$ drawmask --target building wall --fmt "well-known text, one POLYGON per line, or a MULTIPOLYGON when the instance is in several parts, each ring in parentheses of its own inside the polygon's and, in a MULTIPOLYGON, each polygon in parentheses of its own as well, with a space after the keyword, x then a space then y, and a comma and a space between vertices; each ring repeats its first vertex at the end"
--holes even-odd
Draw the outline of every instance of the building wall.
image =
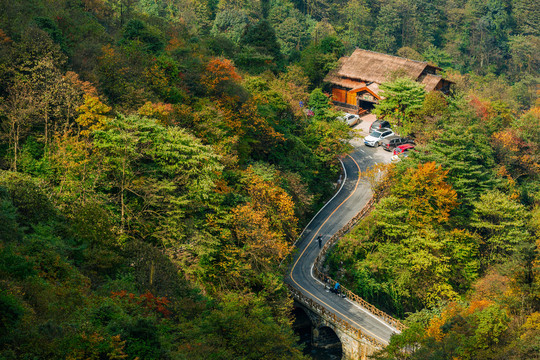
POLYGON ((358 94, 354 93, 348 92, 347 95, 347 103, 353 105, 357 105, 356 95, 358 94))
POLYGON ((340 102, 345 103, 347 99, 347 91, 343 89, 333 88, 332 91, 333 100, 336 101, 340 102))

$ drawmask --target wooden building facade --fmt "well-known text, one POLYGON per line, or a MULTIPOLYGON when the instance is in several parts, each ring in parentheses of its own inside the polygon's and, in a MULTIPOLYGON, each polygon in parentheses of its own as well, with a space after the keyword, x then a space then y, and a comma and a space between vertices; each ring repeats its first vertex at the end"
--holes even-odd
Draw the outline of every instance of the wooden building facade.
POLYGON ((441 69, 426 62, 417 61, 361 49, 356 49, 351 56, 341 58, 337 67, 328 74, 324 80, 332 85, 332 96, 335 105, 346 112, 359 114, 371 110, 381 98, 379 94, 379 85, 387 80, 394 74, 410 77, 425 86, 426 91, 437 91, 448 92, 451 82, 442 78, 437 72, 441 69))

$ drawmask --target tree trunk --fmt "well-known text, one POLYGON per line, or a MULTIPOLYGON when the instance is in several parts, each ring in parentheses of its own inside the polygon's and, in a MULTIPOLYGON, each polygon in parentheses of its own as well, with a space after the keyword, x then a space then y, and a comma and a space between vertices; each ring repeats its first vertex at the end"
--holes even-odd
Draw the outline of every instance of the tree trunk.
POLYGON ((14 143, 14 158, 13 169, 16 173, 17 171, 18 149, 20 133, 20 125, 18 124, 16 124, 16 129, 14 143))

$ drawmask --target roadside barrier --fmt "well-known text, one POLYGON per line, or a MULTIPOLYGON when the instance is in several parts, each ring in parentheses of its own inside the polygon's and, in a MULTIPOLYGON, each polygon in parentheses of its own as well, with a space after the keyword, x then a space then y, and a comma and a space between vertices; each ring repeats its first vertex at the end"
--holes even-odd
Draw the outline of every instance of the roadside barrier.
MULTIPOLYGON (((324 273, 323 267, 324 261, 329 250, 335 243, 347 233, 348 233, 353 226, 370 212, 372 207, 377 199, 373 197, 356 216, 352 219, 341 229, 337 232, 325 243, 315 261, 313 270, 314 276, 327 285, 333 287, 337 282, 324 273)), ((400 331, 406 327, 400 321, 387 314, 366 301, 348 289, 340 285, 341 291, 343 293, 351 300, 380 318, 387 323, 400 331)))
POLYGON ((347 321, 338 317, 335 313, 329 311, 323 306, 302 294, 302 293, 289 285, 289 289, 295 299, 299 302, 303 304, 323 318, 330 322, 340 329, 340 330, 345 332, 357 339, 361 339, 374 347, 379 348, 383 347, 387 345, 369 335, 365 334, 359 329, 352 325, 347 321))

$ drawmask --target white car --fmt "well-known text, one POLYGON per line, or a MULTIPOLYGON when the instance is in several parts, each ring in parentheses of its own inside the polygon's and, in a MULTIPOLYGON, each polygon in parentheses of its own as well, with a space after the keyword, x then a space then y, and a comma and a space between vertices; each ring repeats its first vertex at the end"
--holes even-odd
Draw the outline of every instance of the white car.
POLYGON ((359 119, 359 115, 358 115, 346 113, 342 116, 340 116, 339 115, 338 120, 346 122, 348 125, 348 126, 352 127, 359 123, 360 117, 359 119))
POLYGON ((364 144, 367 146, 378 147, 383 139, 388 137, 394 135, 393 131, 387 128, 380 128, 382 129, 372 131, 368 136, 364 138, 364 144))

